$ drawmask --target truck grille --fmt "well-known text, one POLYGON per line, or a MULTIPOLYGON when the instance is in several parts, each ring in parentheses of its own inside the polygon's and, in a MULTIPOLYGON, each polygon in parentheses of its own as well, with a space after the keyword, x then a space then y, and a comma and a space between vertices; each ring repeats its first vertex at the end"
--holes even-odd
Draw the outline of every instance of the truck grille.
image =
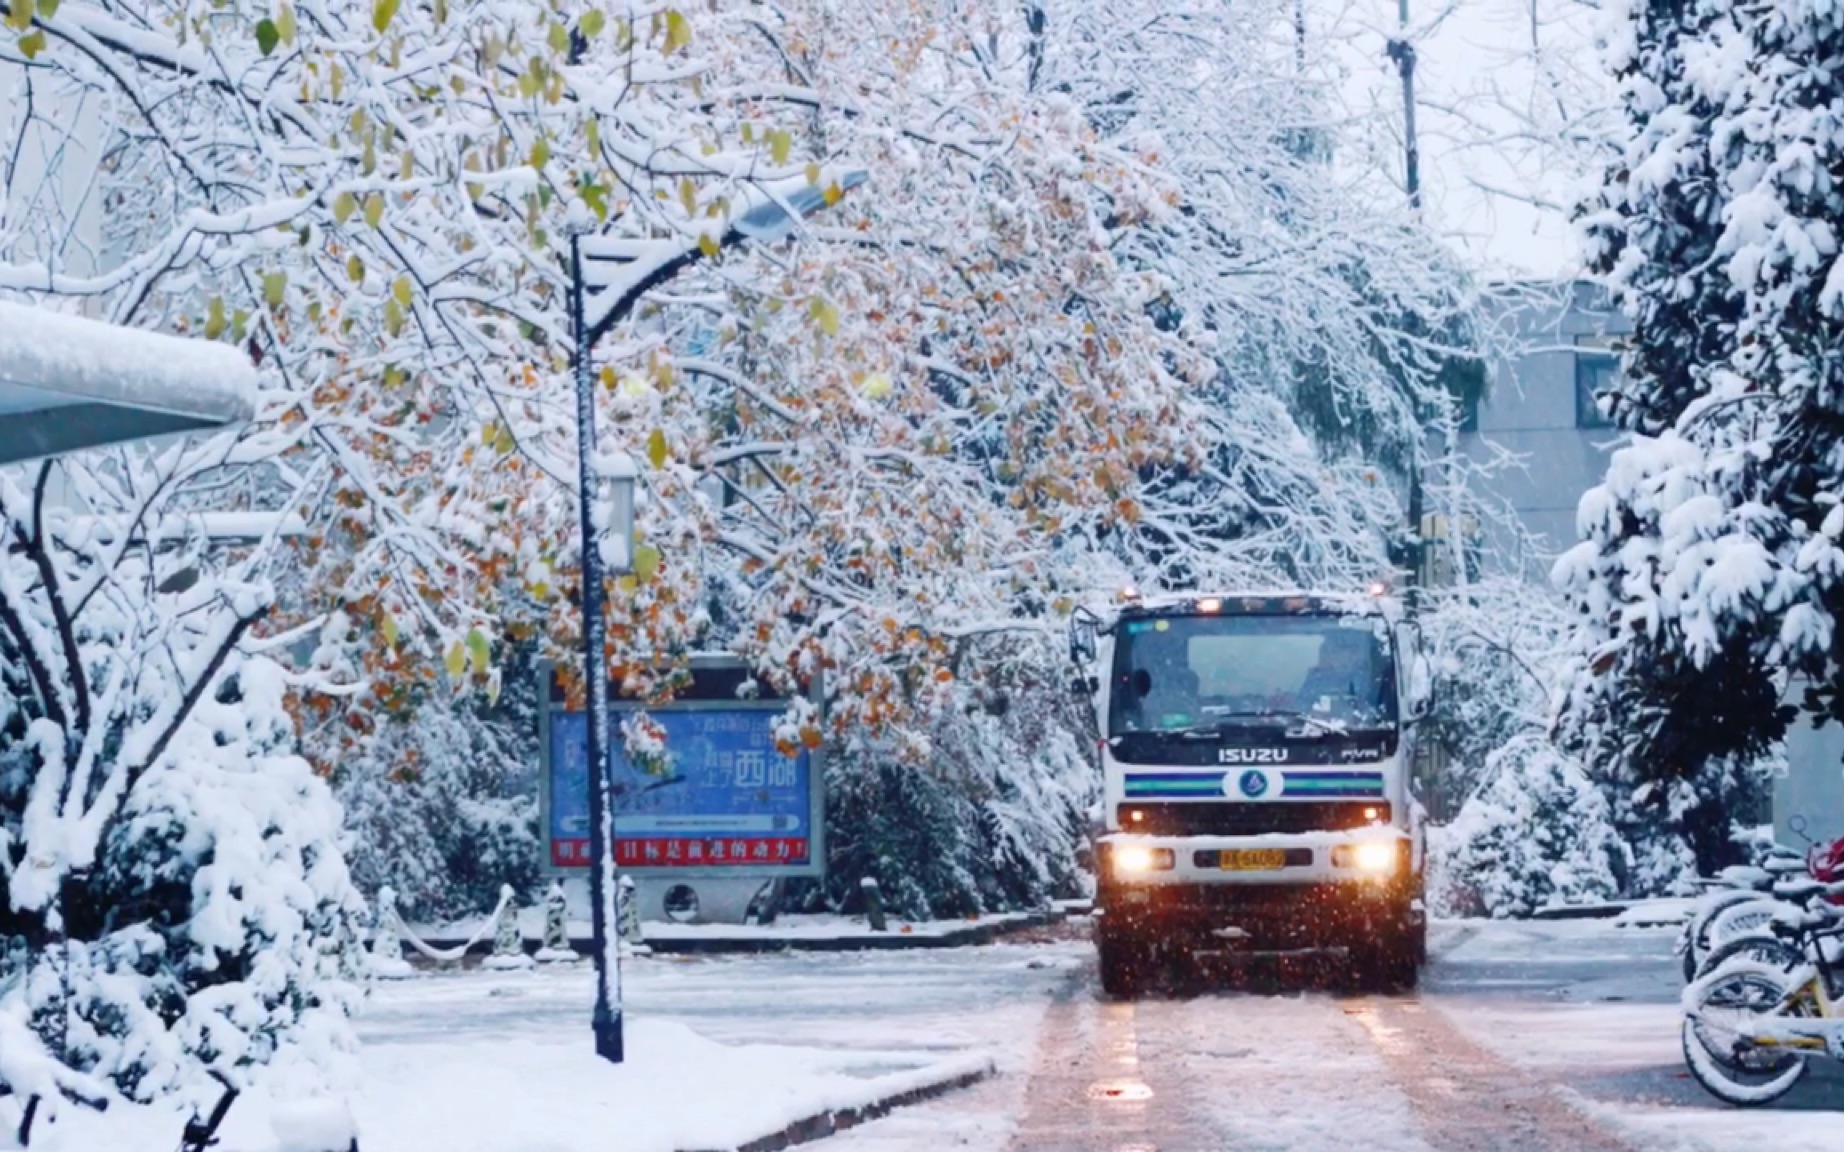
POLYGON ((1391 805, 1382 800, 1338 800, 1330 801, 1256 803, 1227 801, 1125 803, 1117 809, 1121 830, 1152 835, 1246 835, 1344 830, 1390 821, 1391 805))

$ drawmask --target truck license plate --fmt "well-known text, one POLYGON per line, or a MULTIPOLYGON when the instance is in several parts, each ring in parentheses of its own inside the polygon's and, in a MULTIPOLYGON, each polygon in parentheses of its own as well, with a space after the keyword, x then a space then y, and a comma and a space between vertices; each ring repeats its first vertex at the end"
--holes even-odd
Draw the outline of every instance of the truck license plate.
POLYGON ((1241 850, 1225 850, 1219 853, 1219 865, 1221 870, 1234 871, 1256 871, 1277 870, 1285 865, 1286 852, 1281 849, 1245 849, 1241 850))

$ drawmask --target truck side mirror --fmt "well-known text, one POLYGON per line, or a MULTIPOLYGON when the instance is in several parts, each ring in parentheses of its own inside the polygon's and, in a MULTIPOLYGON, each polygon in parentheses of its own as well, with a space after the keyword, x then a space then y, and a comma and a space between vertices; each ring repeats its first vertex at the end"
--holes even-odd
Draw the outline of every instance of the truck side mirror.
POLYGON ((1092 675, 1074 677, 1070 682, 1070 689, 1073 695, 1086 698, 1092 697, 1099 688, 1099 679, 1092 675))

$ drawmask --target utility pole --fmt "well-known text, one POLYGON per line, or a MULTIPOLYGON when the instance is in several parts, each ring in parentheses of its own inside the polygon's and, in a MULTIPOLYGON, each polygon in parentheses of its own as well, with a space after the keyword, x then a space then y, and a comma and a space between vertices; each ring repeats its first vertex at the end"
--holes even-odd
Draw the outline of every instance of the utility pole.
POLYGON ((1419 162, 1414 85, 1416 58, 1415 48, 1408 38, 1410 15, 1409 0, 1398 0, 1399 26, 1400 35, 1388 43, 1387 50, 1389 57, 1397 66, 1402 88, 1404 117, 1405 169, 1405 186, 1411 207, 1417 211, 1421 208, 1419 162))
MULTIPOLYGON (((1419 214, 1421 207, 1419 147, 1417 138, 1414 82, 1416 51, 1409 38, 1410 0, 1398 0, 1399 34, 1387 44, 1388 57, 1396 64, 1402 87, 1405 157, 1405 187, 1412 212, 1419 214)), ((1419 605, 1424 564, 1425 544, 1422 535, 1424 513, 1423 442, 1417 441, 1410 473, 1407 514, 1409 531, 1407 607, 1413 612, 1419 605)))

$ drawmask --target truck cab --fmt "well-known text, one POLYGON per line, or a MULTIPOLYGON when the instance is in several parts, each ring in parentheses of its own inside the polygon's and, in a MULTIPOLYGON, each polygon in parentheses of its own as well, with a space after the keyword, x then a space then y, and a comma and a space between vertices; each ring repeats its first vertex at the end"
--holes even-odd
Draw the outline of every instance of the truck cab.
POLYGON ((1212 951, 1279 952, 1342 948, 1362 985, 1384 991, 1413 988, 1426 953, 1423 814, 1410 789, 1415 723, 1428 711, 1428 677, 1416 627, 1382 588, 1341 597, 1306 593, 1190 595, 1150 599, 1129 595, 1105 616, 1080 610, 1072 624, 1071 647, 1096 710, 1105 790, 1096 843, 1098 951, 1103 989, 1113 997, 1131 996, 1164 961, 1212 951))

